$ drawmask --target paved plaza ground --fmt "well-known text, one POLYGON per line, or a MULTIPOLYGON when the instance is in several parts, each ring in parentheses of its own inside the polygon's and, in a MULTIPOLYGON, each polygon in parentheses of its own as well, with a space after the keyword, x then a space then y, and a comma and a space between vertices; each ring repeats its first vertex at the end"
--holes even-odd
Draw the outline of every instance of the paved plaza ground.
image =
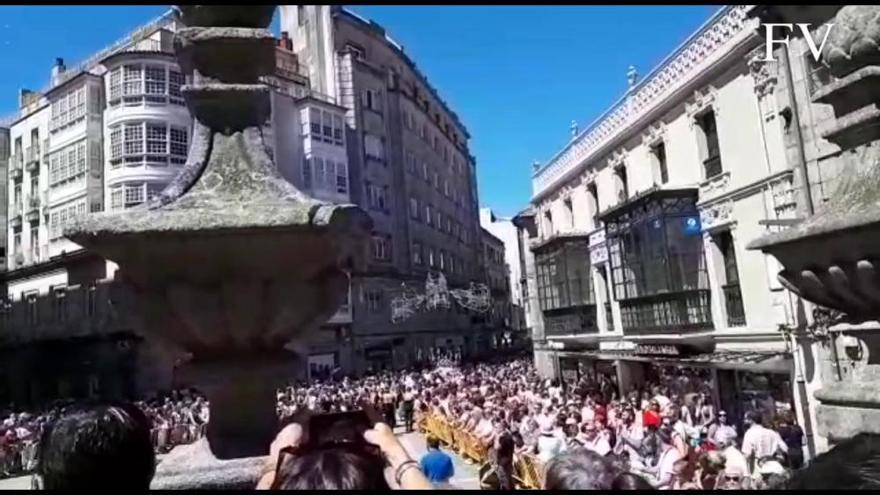
MULTIPOLYGON (((458 456, 455 453, 446 451, 453 459, 455 474, 451 482, 455 487, 463 489, 479 489, 478 468, 475 464, 467 464, 458 456)), ((413 458, 417 460, 421 458, 427 450, 424 436, 417 433, 399 433, 399 436, 404 446, 413 458)), ((0 490, 23 490, 30 489, 30 476, 19 477, 0 480, 0 490)), ((162 456, 159 457, 160 463, 162 456)))

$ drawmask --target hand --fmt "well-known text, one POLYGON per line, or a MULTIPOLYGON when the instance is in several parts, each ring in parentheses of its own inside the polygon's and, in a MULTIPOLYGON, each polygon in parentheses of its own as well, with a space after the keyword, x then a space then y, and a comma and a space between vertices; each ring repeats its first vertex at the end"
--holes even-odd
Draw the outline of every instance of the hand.
POLYGON ((410 459, 410 457, 398 440, 391 429, 387 424, 378 421, 373 428, 364 432, 364 438, 370 444, 378 446, 380 450, 386 457, 391 466, 395 467, 410 459))
POLYGON ((302 442, 304 435, 304 429, 299 423, 291 423, 280 431, 270 446, 270 458, 277 460, 282 449, 286 447, 298 447, 302 442))

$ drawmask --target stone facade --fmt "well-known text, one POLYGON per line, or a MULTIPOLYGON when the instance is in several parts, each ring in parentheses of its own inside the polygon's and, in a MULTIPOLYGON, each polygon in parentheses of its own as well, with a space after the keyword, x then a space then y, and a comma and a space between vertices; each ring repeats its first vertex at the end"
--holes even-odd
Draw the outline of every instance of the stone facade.
POLYGON ((880 352, 875 276, 872 261, 878 253, 876 196, 878 188, 878 115, 874 88, 879 61, 876 56, 876 33, 877 6, 821 6, 798 9, 782 6, 757 7, 751 14, 763 22, 810 23, 813 40, 828 38, 817 60, 803 36, 793 35, 788 47, 778 47, 773 54, 779 65, 775 95, 783 117, 792 127, 783 135, 788 160, 802 170, 798 193, 806 206, 789 229, 775 228, 750 247, 773 254, 780 262, 779 280, 798 296, 800 319, 787 330, 797 349, 807 393, 811 396, 810 415, 816 426, 817 450, 861 432, 877 432, 880 404, 876 383, 878 368, 872 356, 880 352))
POLYGON ((480 230, 474 158, 469 154, 467 130, 395 41, 376 23, 363 19, 343 8, 327 6, 281 6, 281 30, 289 32, 298 58, 307 66, 313 90, 335 97, 344 109, 347 127, 346 136, 352 201, 366 209, 375 222, 371 260, 365 272, 352 274, 352 325, 343 335, 344 347, 333 357, 342 369, 358 372, 371 368, 403 366, 432 347, 459 346, 475 352, 484 340, 474 329, 479 325, 471 314, 456 310, 423 313, 399 323, 391 324, 389 301, 399 293, 401 282, 420 290, 428 271, 443 271, 451 287, 482 279, 480 230))
MULTIPOLYGON (((380 29, 341 9, 309 6, 302 11, 321 19, 321 33, 290 27, 276 42, 276 71, 262 80, 271 87, 272 119, 262 130, 282 177, 317 199, 363 205, 376 225, 367 268, 351 275, 348 297, 326 325, 304 344, 309 357, 305 365, 339 367, 346 372, 363 372, 369 368, 404 366, 433 346, 460 346, 474 352, 484 340, 470 330, 479 324, 467 313, 457 310, 426 313, 398 325, 391 325, 389 303, 403 283, 419 286, 429 269, 444 271, 451 285, 463 286, 482 278, 474 160, 467 148, 468 133, 406 56, 380 29), (321 35, 332 41, 318 54, 304 49, 321 35), (410 213, 411 198, 418 201, 418 218, 410 213), (392 78, 390 67, 403 71, 392 78), (431 204, 430 223, 424 206, 431 204), (351 47, 362 49, 361 58, 351 47)), ((114 281, 116 264, 96 258, 84 263, 79 246, 56 234, 67 220, 85 211, 112 210, 116 187, 123 193, 123 208, 134 206, 158 193, 180 167, 116 167, 113 128, 150 119, 189 129, 191 120, 186 107, 170 101, 158 106, 114 105, 115 71, 128 66, 175 66, 170 51, 171 34, 179 27, 173 14, 168 14, 73 68, 56 64, 48 90, 28 93, 16 117, 2 121, 9 126, 11 159, 7 191, 10 199, 9 250, 21 255, 8 257, 10 270, 4 277, 10 303, 55 299, 64 293, 114 281), (85 143, 86 180, 50 186, 53 155, 35 150, 61 152, 83 139, 85 143), (52 102, 67 95, 85 83, 85 124, 59 122, 52 102), (52 213, 75 200, 82 201, 86 208, 53 217, 52 213), (126 184, 141 184, 141 194, 126 196, 126 184)), ((143 375, 135 380, 159 390, 173 386, 170 369, 159 369, 173 361, 166 350, 142 345, 126 327, 119 327, 146 356, 165 356, 155 360, 141 359, 143 375)), ((36 346, 45 340, 23 320, 5 327, 36 346)), ((66 325, 74 335, 87 335, 93 324, 85 317, 66 325)), ((60 389, 54 377, 40 387, 43 398, 60 389)), ((166 73, 165 97, 170 97, 171 74, 166 73)), ((5 375, 10 378, 26 372, 11 367, 5 375)), ((18 390, 17 400, 30 400, 28 394, 18 390)), ((52 338, 65 339, 64 332, 54 332, 52 338)), ((88 383, 90 373, 83 372, 81 382, 88 383)), ((87 384, 67 388, 87 390, 87 384)), ((52 312, 39 321, 51 321, 52 312)))
POLYGON ((480 213, 480 220, 481 226, 495 237, 502 241, 504 258, 504 262, 509 273, 508 278, 508 286, 510 309, 510 319, 509 328, 522 333, 526 328, 525 315, 523 309, 523 291, 521 286, 522 272, 518 230, 511 219, 498 218, 489 208, 481 208, 480 213))
POLYGON ((714 377, 718 402, 738 415, 749 373, 761 370, 763 382, 783 384, 771 393, 797 411, 802 424, 805 399, 796 386, 794 359, 778 327, 795 323, 796 304, 776 278, 779 266, 774 258, 745 248, 774 226, 803 215, 804 204, 797 190, 804 179, 788 157, 786 115, 779 101, 780 77, 776 65, 755 63, 763 46, 756 19, 747 17, 749 6, 725 6, 646 79, 635 84, 604 117, 574 137, 564 149, 533 174, 531 249, 536 269, 525 276, 538 292, 529 305, 528 321, 543 320, 543 334, 533 330, 536 359, 547 376, 563 374, 566 360, 614 364, 612 371, 622 391, 647 379, 643 361, 706 368, 714 377), (658 358, 653 354, 662 350, 679 356, 658 358), (585 274, 570 267, 582 264, 590 268, 585 274), (590 291, 565 289, 574 282, 590 291), (566 267, 567 274, 559 277, 560 267, 566 267), (662 228, 664 236, 652 234, 662 228))

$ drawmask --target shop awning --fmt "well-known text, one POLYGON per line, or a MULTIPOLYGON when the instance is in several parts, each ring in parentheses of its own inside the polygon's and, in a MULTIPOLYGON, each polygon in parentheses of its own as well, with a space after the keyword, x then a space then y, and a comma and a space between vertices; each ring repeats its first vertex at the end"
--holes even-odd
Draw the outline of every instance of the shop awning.
POLYGON ((677 365, 710 367, 720 369, 761 372, 788 373, 794 368, 791 353, 782 352, 720 351, 683 356, 665 356, 638 354, 631 350, 599 350, 597 351, 584 351, 579 354, 605 360, 623 360, 648 362, 663 365, 677 365))

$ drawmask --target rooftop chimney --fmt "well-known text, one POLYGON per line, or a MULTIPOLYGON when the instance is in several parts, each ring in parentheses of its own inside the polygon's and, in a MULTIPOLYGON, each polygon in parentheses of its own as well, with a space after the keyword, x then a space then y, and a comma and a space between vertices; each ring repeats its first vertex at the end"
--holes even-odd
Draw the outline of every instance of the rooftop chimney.
POLYGON ((33 91, 25 88, 19 88, 19 108, 22 109, 26 106, 32 101, 31 96, 33 95, 33 91))
POLYGON ((50 79, 53 86, 58 84, 61 74, 65 72, 66 69, 63 58, 56 58, 55 63, 51 70, 51 75, 50 79))

